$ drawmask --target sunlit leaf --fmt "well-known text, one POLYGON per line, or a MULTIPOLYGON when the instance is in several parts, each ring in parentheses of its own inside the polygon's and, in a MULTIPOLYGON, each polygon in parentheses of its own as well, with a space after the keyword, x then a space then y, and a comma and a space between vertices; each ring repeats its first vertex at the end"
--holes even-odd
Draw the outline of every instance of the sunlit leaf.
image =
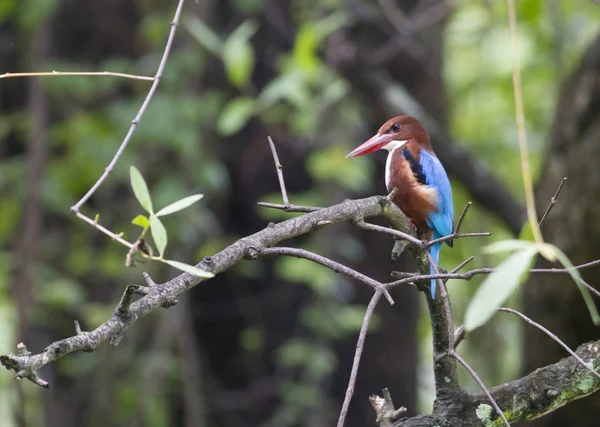
POLYGON ((150 224, 149 220, 146 216, 142 215, 137 215, 131 222, 132 224, 137 225, 145 229, 150 226, 150 224))
POLYGON ((149 193, 147 185, 144 179, 139 171, 135 166, 130 166, 130 179, 132 188, 134 192, 136 198, 142 207, 149 213, 153 213, 152 201, 149 193))
POLYGON ((176 261, 172 260, 162 260, 173 267, 190 274, 200 277, 206 278, 210 278, 214 277, 214 274, 191 265, 176 261))
POLYGON ((533 259, 537 252, 537 246, 530 246, 515 252, 508 257, 488 276, 477 290, 470 303, 466 311, 464 321, 466 330, 471 331, 483 325, 491 318, 498 308, 507 300, 524 278, 525 274, 530 267, 533 259))
POLYGON ((511 252, 521 250, 535 245, 535 243, 530 241, 524 240, 511 239, 507 240, 504 240, 492 243, 493 244, 488 245, 482 249, 482 252, 490 254, 495 254, 507 252, 511 252))
POLYGON ((224 136, 228 136, 234 134, 243 128, 248 121, 252 116, 254 112, 254 108, 255 104, 253 98, 239 97, 231 101, 225 106, 218 119, 217 125, 217 129, 220 134, 224 136))
POLYGON ((246 21, 236 28, 228 37, 223 46, 222 57, 226 70, 229 81, 236 86, 243 86, 247 84, 254 68, 255 59, 253 49, 249 40, 256 32, 258 28, 257 24, 252 21, 246 21))
POLYGON ((204 47, 215 55, 220 57, 223 47, 223 43, 210 27, 209 27, 201 20, 195 17, 190 17, 185 23, 185 25, 190 32, 204 47))
POLYGON ((165 228, 161 221, 154 215, 150 217, 150 226, 153 239, 157 248, 159 252, 160 257, 162 257, 166 248, 167 244, 167 233, 165 228))
POLYGON ((186 197, 166 206, 158 211, 155 216, 165 216, 184 209, 190 206, 198 201, 203 198, 203 194, 198 194, 186 197))
POLYGON ((600 317, 596 306, 588 289, 581 283, 583 280, 580 271, 574 268, 574 266, 565 253, 555 246, 547 245, 552 247, 556 258, 568 271, 570 275, 577 285, 581 293, 589 312, 593 322, 596 326, 600 325, 600 317))

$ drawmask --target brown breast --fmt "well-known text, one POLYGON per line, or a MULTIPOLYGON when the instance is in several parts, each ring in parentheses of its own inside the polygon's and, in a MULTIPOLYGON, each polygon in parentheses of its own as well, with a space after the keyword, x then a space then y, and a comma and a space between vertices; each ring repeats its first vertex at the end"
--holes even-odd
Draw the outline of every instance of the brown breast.
POLYGON ((397 188, 397 192, 393 200, 401 210, 409 217, 410 217, 420 233, 427 233, 430 229, 426 223, 426 219, 432 211, 438 211, 437 204, 437 191, 433 188, 423 184, 419 183, 407 160, 402 155, 402 149, 405 148, 414 152, 413 155, 418 160, 419 153, 410 146, 410 141, 403 147, 395 150, 390 154, 392 157, 390 162, 389 181, 387 187, 388 191, 392 191, 393 187, 397 188))

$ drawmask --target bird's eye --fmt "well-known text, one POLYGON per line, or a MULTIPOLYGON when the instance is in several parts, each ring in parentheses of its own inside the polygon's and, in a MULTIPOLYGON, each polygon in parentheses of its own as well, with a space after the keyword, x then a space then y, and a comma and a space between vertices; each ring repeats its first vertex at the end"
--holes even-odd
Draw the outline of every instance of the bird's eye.
POLYGON ((393 130, 391 131, 398 132, 400 129, 400 124, 396 123, 394 124, 393 124, 391 128, 393 130))

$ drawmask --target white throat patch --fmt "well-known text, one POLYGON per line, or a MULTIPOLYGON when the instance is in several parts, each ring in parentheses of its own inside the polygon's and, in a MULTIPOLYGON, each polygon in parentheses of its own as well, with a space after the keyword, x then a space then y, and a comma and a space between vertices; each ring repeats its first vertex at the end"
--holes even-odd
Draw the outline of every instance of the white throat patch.
POLYGON ((382 148, 388 150, 389 152, 386 162, 385 173, 386 189, 390 187, 391 173, 391 164, 393 155, 395 150, 402 147, 408 140, 399 141, 393 140, 382 148))

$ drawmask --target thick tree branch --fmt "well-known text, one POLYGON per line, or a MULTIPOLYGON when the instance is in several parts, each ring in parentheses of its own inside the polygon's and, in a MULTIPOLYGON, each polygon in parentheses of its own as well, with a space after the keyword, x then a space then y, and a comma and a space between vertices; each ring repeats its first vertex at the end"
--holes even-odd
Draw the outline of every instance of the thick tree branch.
MULTIPOLYGON (((584 367, 573 357, 568 357, 554 364, 543 367, 520 379, 491 388, 490 392, 494 399, 503 410, 508 422, 513 423, 535 419, 555 410, 573 401, 587 396, 600 390, 600 380, 584 367)), ((394 427, 430 427, 439 426, 468 427, 497 426, 504 424, 493 411, 484 393, 473 395, 458 395, 455 401, 429 415, 424 415, 402 420, 394 424, 394 427)), ((575 353, 592 367, 600 367, 600 340, 581 345, 575 353)), ((388 426, 391 424, 379 423, 379 427, 388 426)), ((376 411, 378 418, 380 413, 376 411)))
MULTIPOLYGON (((37 379, 37 371, 46 365, 70 353, 78 351, 93 351, 102 343, 110 339, 116 345, 131 324, 160 307, 173 305, 177 296, 207 279, 184 273, 163 284, 152 286, 136 286, 127 288, 119 306, 111 318, 92 331, 79 333, 75 336, 54 342, 45 349, 43 353, 32 355, 9 354, 0 356, 0 361, 7 369, 14 370, 19 377, 26 377, 32 380, 37 379), (139 300, 132 302, 132 294, 143 294, 139 300)), ((400 210, 386 197, 375 196, 365 199, 351 200, 275 224, 271 224, 263 230, 239 240, 211 257, 207 257, 197 266, 202 269, 217 274, 224 272, 245 258, 255 258, 261 249, 273 246, 284 240, 299 236, 321 228, 326 225, 344 222, 357 222, 369 217, 383 215, 390 224, 394 224, 399 228, 406 227, 408 220, 400 210)), ((153 283, 146 278, 146 282, 153 283)))

